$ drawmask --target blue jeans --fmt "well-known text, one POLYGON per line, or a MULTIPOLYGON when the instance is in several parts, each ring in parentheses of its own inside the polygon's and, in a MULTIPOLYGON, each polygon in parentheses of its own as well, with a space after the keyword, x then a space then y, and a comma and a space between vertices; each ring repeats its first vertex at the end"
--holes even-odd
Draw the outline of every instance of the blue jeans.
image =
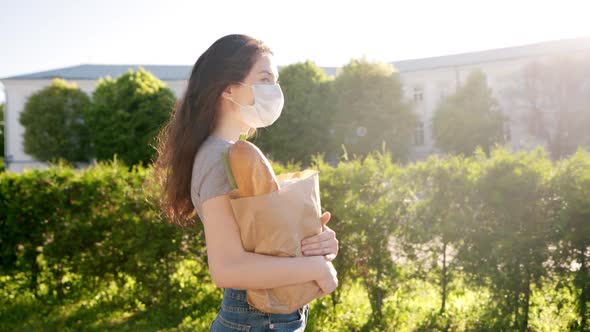
POLYGON ((249 304, 246 299, 246 290, 225 288, 222 302, 221 309, 212 323, 210 327, 210 331, 241 331, 260 332, 258 331, 300 332, 304 331, 307 323, 309 303, 293 312, 286 314, 278 314, 262 312, 249 304))

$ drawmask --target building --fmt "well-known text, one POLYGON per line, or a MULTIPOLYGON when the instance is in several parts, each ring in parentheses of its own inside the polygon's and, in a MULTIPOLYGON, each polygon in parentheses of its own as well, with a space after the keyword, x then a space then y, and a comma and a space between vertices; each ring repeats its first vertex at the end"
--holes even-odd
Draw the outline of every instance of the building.
MULTIPOLYGON (((525 65, 535 60, 545 60, 559 54, 573 55, 590 58, 590 37, 582 37, 511 47, 435 57, 397 61, 392 63, 400 74, 406 98, 413 101, 420 121, 413 138, 414 145, 411 158, 417 160, 439 152, 435 147, 432 137, 432 119, 435 109, 442 98, 454 92, 473 69, 480 69, 486 74, 489 84, 499 101, 501 107, 509 117, 514 110, 510 108, 509 102, 502 93, 507 82, 525 65)), ((81 90, 91 95, 97 84, 100 77, 110 76, 114 78, 125 73, 129 68, 137 69, 138 65, 107 65, 86 64, 75 66, 4 78, 0 80, 5 86, 6 102, 4 119, 5 125, 5 163, 7 171, 20 172, 26 168, 43 167, 47 165, 34 160, 23 151, 22 138, 24 131, 18 120, 19 114, 23 109, 28 96, 48 85, 54 77, 58 77, 77 83, 81 90)), ((192 66, 174 65, 141 65, 167 84, 178 98, 184 91, 192 66)), ((532 143, 528 141, 522 124, 512 118, 505 126, 505 135, 513 149, 527 148, 532 143)), ((335 75, 337 67, 324 67, 323 69, 329 77, 335 75)))
POLYGON ((514 150, 528 149, 543 143, 527 135, 526 126, 517 116, 522 110, 517 109, 510 98, 508 91, 516 76, 524 66, 534 61, 551 61, 555 56, 564 55, 590 59, 590 36, 585 37, 559 40, 505 48, 418 59, 399 61, 393 63, 399 72, 404 88, 404 96, 415 103, 414 109, 421 121, 415 130, 412 160, 422 159, 431 154, 439 154, 439 150, 435 148, 432 136, 432 120, 434 112, 440 101, 446 96, 455 92, 473 69, 481 69, 486 75, 488 84, 502 111, 509 117, 509 121, 505 124, 505 137, 510 148, 514 150))

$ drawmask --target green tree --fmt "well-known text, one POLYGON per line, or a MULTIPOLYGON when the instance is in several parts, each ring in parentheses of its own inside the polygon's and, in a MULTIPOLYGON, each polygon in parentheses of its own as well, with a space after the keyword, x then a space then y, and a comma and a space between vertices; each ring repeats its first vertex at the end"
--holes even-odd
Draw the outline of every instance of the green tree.
POLYGON ((342 243, 347 243, 339 251, 339 259, 334 261, 335 267, 339 272, 339 280, 344 281, 360 279, 367 292, 372 311, 371 324, 383 330, 384 318, 383 312, 384 300, 398 288, 400 272, 389 253, 390 240, 408 208, 407 197, 407 187, 402 185, 399 180, 403 171, 399 165, 394 164, 390 155, 383 151, 372 151, 364 159, 355 158, 349 162, 341 162, 335 167, 331 167, 318 158, 314 158, 314 163, 322 175, 320 179, 321 197, 324 207, 332 213, 331 222, 342 243))
POLYGON ((108 77, 99 79, 98 85, 93 94, 92 103, 86 114, 88 126, 92 128, 91 137, 91 148, 93 156, 98 160, 111 159, 115 154, 128 165, 133 165, 141 162, 145 165, 150 163, 154 153, 153 145, 158 130, 169 116, 175 102, 175 97, 173 93, 164 83, 141 67, 136 71, 131 70, 115 79, 108 77))
POLYGON ((553 224, 555 233, 554 243, 557 250, 554 251, 553 259, 556 263, 554 267, 560 277, 566 277, 572 273, 574 274, 574 284, 578 291, 577 309, 579 320, 575 331, 590 331, 589 311, 590 307, 590 197, 590 154, 578 147, 577 152, 567 160, 560 161, 557 166, 557 173, 553 182, 555 196, 558 207, 553 224), (576 265, 580 266, 572 271, 571 267, 576 265))
POLYGON ((436 146, 444 151, 452 153, 462 153, 466 155, 472 154, 477 146, 481 146, 488 155, 491 147, 496 143, 504 144, 503 127, 505 117, 499 108, 498 104, 487 85, 485 74, 480 70, 475 70, 469 75, 465 84, 455 94, 444 99, 435 111, 433 119, 433 134, 436 146))
MULTIPOLYGON (((475 194, 471 199, 474 212, 471 222, 465 228, 464 245, 460 247, 457 256, 465 270, 471 275, 473 281, 488 286, 492 292, 494 306, 489 313, 490 317, 483 319, 491 330, 510 330, 527 331, 528 326, 533 285, 540 287, 541 278, 547 275, 547 270, 544 264, 549 258, 550 228, 550 193, 549 186, 552 164, 541 147, 531 153, 521 152, 512 155, 506 148, 498 148, 491 151, 492 158, 482 163, 482 175, 477 178, 475 194)), ((483 151, 480 147, 475 153, 479 160, 483 160, 483 151)))
POLYGON ((259 136, 255 137, 255 143, 273 159, 281 162, 296 161, 308 166, 311 161, 311 156, 319 152, 325 152, 328 133, 326 128, 329 124, 329 109, 322 107, 321 100, 325 90, 324 85, 327 79, 322 69, 316 66, 313 62, 309 61, 293 64, 282 68, 279 74, 279 79, 285 98, 285 103, 280 117, 274 124, 268 127, 258 129, 259 136))
POLYGON ((587 58, 578 58, 574 56, 558 56, 543 62, 535 61, 528 64, 515 74, 505 92, 513 104, 516 111, 521 112, 527 134, 523 139, 527 145, 545 144, 550 152, 553 160, 558 160, 574 153, 579 146, 590 146, 590 133, 587 129, 590 125, 590 89, 587 83, 587 74, 590 69, 590 62, 587 58))
POLYGON ((54 161, 58 159, 62 159, 73 162, 82 162, 88 160, 88 141, 87 128, 85 124, 84 113, 90 104, 90 99, 84 92, 80 90, 76 83, 69 83, 61 79, 57 78, 52 81, 50 85, 30 96, 27 101, 19 119, 25 130, 23 143, 25 152, 41 161, 54 161))
POLYGON ((334 131, 333 139, 336 146, 344 145, 346 151, 353 155, 357 154, 363 156, 372 151, 381 150, 384 143, 387 151, 391 153, 393 158, 400 161, 406 160, 410 150, 412 133, 417 120, 409 105, 403 102, 402 85, 398 75, 390 64, 369 62, 365 59, 353 59, 343 67, 335 79, 333 88, 335 108, 334 116, 331 124, 334 131))
POLYGON ((473 196, 474 184, 479 168, 470 158, 454 155, 444 159, 434 156, 423 162, 412 165, 408 168, 408 180, 412 189, 416 196, 415 203, 412 208, 412 216, 410 222, 404 224, 402 234, 405 250, 413 262, 422 266, 419 271, 433 272, 435 281, 440 287, 441 301, 440 310, 441 314, 445 312, 448 295, 457 269, 457 262, 454 258, 458 248, 461 244, 465 229, 474 214, 469 199, 473 196))

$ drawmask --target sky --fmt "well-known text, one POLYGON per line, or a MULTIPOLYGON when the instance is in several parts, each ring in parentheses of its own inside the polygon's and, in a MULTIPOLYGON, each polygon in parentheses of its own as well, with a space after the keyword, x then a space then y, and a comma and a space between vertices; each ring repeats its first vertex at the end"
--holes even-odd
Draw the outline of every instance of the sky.
MULTIPOLYGON (((274 52, 276 63, 280 66, 312 59, 319 66, 342 66, 354 58, 365 57, 369 60, 386 62, 513 46, 559 39, 590 36, 590 1, 500 0, 487 1, 475 0, 340 1, 319 0, 273 1, 237 0, 210 1, 150 0, 51 0, 0 0, 0 78, 82 64, 170 64, 191 65, 217 39, 232 32, 246 34, 265 41, 274 52)), ((0 84, 0 102, 4 101, 3 88, 0 84)))

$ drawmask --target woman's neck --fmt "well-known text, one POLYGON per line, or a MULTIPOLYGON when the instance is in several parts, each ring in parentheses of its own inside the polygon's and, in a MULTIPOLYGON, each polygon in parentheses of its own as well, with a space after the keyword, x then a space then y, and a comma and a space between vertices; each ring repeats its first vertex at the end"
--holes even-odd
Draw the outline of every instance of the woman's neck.
POLYGON ((232 125, 227 123, 217 127, 211 134, 229 141, 236 142, 239 138, 242 133, 247 133, 248 131, 247 129, 245 130, 238 125, 232 125))

